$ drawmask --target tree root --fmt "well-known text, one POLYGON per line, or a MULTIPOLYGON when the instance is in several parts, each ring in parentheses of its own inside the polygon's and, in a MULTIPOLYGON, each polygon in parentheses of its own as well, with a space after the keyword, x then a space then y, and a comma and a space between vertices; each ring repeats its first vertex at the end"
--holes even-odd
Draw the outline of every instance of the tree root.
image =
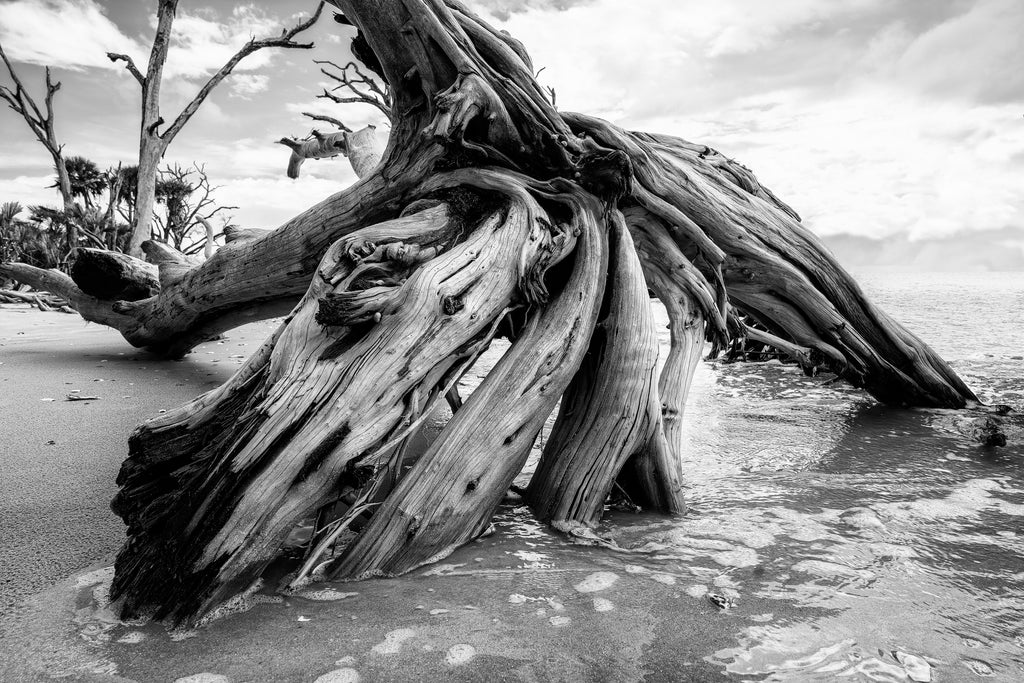
POLYGON ((194 620, 226 597, 252 584, 298 521, 328 509, 341 516, 317 527, 296 587, 317 571, 344 578, 399 574, 442 557, 483 531, 559 398, 563 405, 526 496, 538 516, 575 533, 599 521, 608 492, 617 485, 645 508, 683 512, 683 414, 690 383, 707 337, 718 351, 744 333, 828 368, 887 403, 960 408, 977 398, 932 350, 873 306, 793 211, 759 183, 750 171, 706 147, 663 135, 627 132, 599 119, 556 111, 520 44, 484 24, 456 0, 334 0, 357 30, 352 51, 389 84, 395 114, 390 142, 379 165, 357 185, 322 202, 276 231, 229 235, 229 245, 198 266, 155 247, 149 257, 160 262, 160 291, 137 301, 90 298, 67 276, 3 264, 0 271, 53 281, 86 317, 116 327, 131 342, 171 356, 241 321, 291 309, 284 323, 225 385, 140 427, 132 437, 113 508, 128 524, 128 540, 118 557, 113 590, 127 616, 149 608, 176 621, 194 620), (464 372, 498 333, 509 335, 513 345, 464 404, 451 392, 464 372), (411 469, 404 466, 410 436, 442 398, 453 404, 454 416, 411 469), (658 350, 647 288, 664 303, 670 319, 671 348, 661 376, 655 381, 658 350), (368 515, 359 535, 326 565, 325 551, 368 515), (765 331, 747 330, 739 314, 756 318, 765 331))
MULTIPOLYGON (((179 619, 203 612, 256 578, 294 525, 346 487, 360 489, 377 479, 399 442, 485 348, 508 309, 545 303, 534 298, 546 271, 572 250, 578 230, 597 230, 581 221, 558 225, 522 190, 485 210, 482 220, 466 215, 449 221, 449 207, 441 205, 354 233, 329 248, 308 291, 282 327, 224 387, 141 427, 131 439, 131 453, 118 479, 121 490, 112 507, 128 524, 129 539, 118 558, 113 594, 122 597, 125 614, 154 605, 157 616, 179 619)), ((480 185, 514 187, 516 179, 483 172, 480 185)), ((432 179, 432 187, 461 182, 460 174, 432 179)), ((560 393, 543 384, 541 394, 554 405, 560 393)), ((562 324, 575 299, 558 307, 562 324)), ((566 374, 560 354, 547 361, 566 374)), ((523 433, 517 443, 528 442, 535 433, 523 433)), ((457 415, 470 414, 468 403, 457 415)))
POLYGON ((616 214, 611 224, 609 281, 603 317, 598 321, 584 365, 574 377, 563 398, 560 411, 528 490, 527 499, 540 520, 555 523, 571 521, 592 526, 599 521, 607 498, 621 470, 629 458, 647 445, 661 427, 657 381, 658 341, 646 286, 631 238, 620 215, 616 214))

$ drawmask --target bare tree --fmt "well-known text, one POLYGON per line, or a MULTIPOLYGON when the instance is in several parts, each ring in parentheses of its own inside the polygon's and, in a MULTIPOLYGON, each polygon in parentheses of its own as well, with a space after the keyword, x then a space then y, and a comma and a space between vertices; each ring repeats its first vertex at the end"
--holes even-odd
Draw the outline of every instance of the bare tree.
POLYGON ((193 255, 212 245, 213 237, 210 221, 219 213, 239 208, 235 206, 218 205, 213 196, 218 187, 211 185, 204 165, 193 163, 191 167, 183 167, 176 164, 161 170, 156 188, 157 199, 165 206, 164 216, 156 214, 154 218, 162 240, 187 256, 193 255))
MULTIPOLYGON (((297 179, 304 160, 330 158, 340 154, 348 157, 357 176, 362 178, 375 166, 380 157, 374 126, 370 125, 356 132, 337 117, 303 111, 303 115, 317 122, 329 123, 340 130, 330 133, 323 133, 315 129, 305 138, 286 137, 277 141, 291 149, 287 172, 289 178, 297 179)), ((329 90, 325 88, 318 97, 340 104, 366 104, 375 108, 390 122, 392 114, 391 86, 380 82, 353 61, 341 66, 329 60, 314 60, 320 67, 321 73, 339 84, 329 90), (332 67, 333 71, 329 71, 324 65, 332 67), (347 94, 335 94, 340 90, 347 94)))
MULTIPOLYGON (((59 143, 55 132, 53 100, 54 96, 60 89, 61 83, 52 81, 50 67, 45 68, 45 88, 44 105, 45 113, 27 91, 2 46, 0 44, 0 55, 6 67, 14 88, 0 85, 0 97, 8 103, 9 108, 18 113, 27 124, 37 139, 45 148, 52 158, 56 175, 56 187, 61 195, 65 214, 71 216, 75 206, 73 190, 63 154, 63 145, 59 143)), ((75 223, 70 220, 66 222, 67 247, 69 251, 77 247, 78 237, 75 223)))
POLYGON ((299 43, 292 39, 314 25, 321 15, 324 2, 320 2, 311 18, 291 28, 283 29, 279 37, 260 39, 252 38, 229 59, 204 85, 167 128, 159 130, 166 123, 160 112, 160 91, 164 67, 167 57, 178 0, 160 0, 157 12, 157 28, 145 76, 137 67, 129 55, 113 53, 106 54, 112 62, 122 61, 128 71, 140 85, 142 92, 141 105, 142 109, 138 176, 135 197, 135 223, 129 245, 129 253, 134 256, 140 255, 142 242, 149 239, 156 196, 156 183, 160 162, 167 148, 213 90, 246 57, 264 48, 311 49, 313 43, 299 43))
MULTIPOLYGON (((329 60, 313 60, 316 64, 320 65, 322 74, 339 83, 329 90, 325 88, 319 98, 327 99, 339 104, 349 104, 358 103, 367 104, 378 109, 389 120, 392 114, 391 88, 387 84, 381 85, 379 81, 370 74, 366 73, 356 62, 349 62, 342 67, 329 60), (335 94, 340 90, 346 93, 342 95, 335 94), (332 67, 333 71, 329 71, 326 66, 332 67)), ((316 120, 328 120, 306 112, 305 115, 316 120)))

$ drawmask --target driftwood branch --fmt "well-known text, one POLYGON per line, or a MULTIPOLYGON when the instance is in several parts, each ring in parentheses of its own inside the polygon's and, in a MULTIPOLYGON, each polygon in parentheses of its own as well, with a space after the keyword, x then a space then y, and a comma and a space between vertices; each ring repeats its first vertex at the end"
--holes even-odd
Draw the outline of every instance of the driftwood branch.
POLYGON ((325 88, 323 93, 317 97, 328 99, 339 104, 358 103, 367 104, 376 108, 390 120, 392 113, 392 101, 390 89, 387 85, 381 86, 375 78, 362 70, 354 61, 341 66, 329 60, 313 60, 316 64, 321 65, 321 73, 339 84, 329 90, 325 88), (334 93, 339 90, 343 90, 352 94, 347 96, 341 96, 334 93), (336 73, 324 68, 324 64, 338 71, 336 73))
POLYGON ((145 86, 146 78, 139 70, 130 56, 123 54, 108 52, 107 56, 112 62, 123 61, 127 70, 136 80, 141 85, 145 86))
POLYGON ((314 121, 324 122, 333 125, 342 131, 353 132, 351 128, 338 119, 327 115, 319 114, 308 112, 303 112, 303 116, 307 117, 314 121))
POLYGON ((54 120, 53 97, 60 89, 61 83, 52 81, 49 66, 45 71, 45 92, 44 101, 45 113, 40 108, 24 86, 0 43, 0 55, 15 88, 0 85, 0 98, 5 100, 10 108, 21 116, 41 144, 56 158, 60 157, 63 148, 57 141, 54 129, 54 120))
POLYGON ((262 49, 271 48, 298 49, 312 49, 313 43, 297 43, 294 38, 311 27, 318 21, 325 3, 321 0, 310 18, 290 28, 283 29, 281 35, 273 38, 259 39, 252 38, 241 48, 202 86, 200 90, 166 130, 160 135, 167 144, 176 136, 205 100, 213 89, 232 72, 235 67, 246 57, 262 49))
POLYGON ((287 172, 289 178, 298 178, 301 167, 305 160, 329 158, 340 154, 348 157, 358 178, 364 177, 377 165, 381 157, 381 151, 378 147, 374 125, 369 125, 358 131, 343 130, 335 133, 323 134, 314 130, 307 139, 283 138, 276 142, 291 148, 287 172))

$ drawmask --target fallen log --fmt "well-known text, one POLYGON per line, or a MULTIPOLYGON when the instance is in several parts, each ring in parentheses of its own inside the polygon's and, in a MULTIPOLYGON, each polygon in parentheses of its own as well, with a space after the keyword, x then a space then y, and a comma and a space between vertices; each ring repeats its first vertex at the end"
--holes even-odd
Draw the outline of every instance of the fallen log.
POLYGON ((136 301, 156 295, 160 289, 158 266, 122 253, 90 248, 80 248, 74 254, 69 273, 73 281, 83 293, 98 299, 136 301))

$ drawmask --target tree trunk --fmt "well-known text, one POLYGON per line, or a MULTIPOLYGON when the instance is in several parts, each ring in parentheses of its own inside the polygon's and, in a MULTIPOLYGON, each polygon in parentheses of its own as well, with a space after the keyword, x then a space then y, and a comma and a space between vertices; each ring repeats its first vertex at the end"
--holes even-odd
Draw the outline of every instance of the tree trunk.
MULTIPOLYGON (((140 155, 138 168, 134 215, 136 220, 128 246, 129 255, 138 258, 143 257, 142 243, 151 239, 153 215, 156 199, 156 183, 159 166, 165 147, 158 134, 146 132, 144 128, 140 145, 140 155)), ((155 121, 156 117, 151 115, 143 120, 151 119, 149 126, 157 125, 155 121)))
POLYGON ((63 211, 65 218, 66 246, 69 254, 73 253, 78 247, 78 227, 74 218, 76 205, 75 204, 69 177, 63 157, 58 147, 57 153, 53 154, 54 167, 57 175, 57 186, 62 198, 63 211))
POLYGON ((117 252, 89 248, 76 250, 70 271, 71 278, 84 293, 98 299, 133 301, 149 298, 160 291, 159 268, 154 264, 117 252))
MULTIPOLYGON (((760 185, 748 170, 704 146, 665 136, 628 132, 593 117, 556 112, 520 43, 475 18, 458 0, 337 0, 347 19, 359 29, 352 51, 392 87, 396 115, 384 157, 369 175, 272 232, 233 241, 199 266, 162 254, 160 294, 140 301, 70 299, 121 331, 131 343, 171 355, 242 321, 294 308, 280 328, 226 385, 141 426, 132 437, 114 508, 128 523, 128 540, 118 556, 113 590, 127 615, 149 607, 176 620, 193 620, 257 578, 295 524, 321 510, 337 517, 318 529, 294 585, 327 571, 338 577, 397 574, 443 556, 482 530, 559 397, 563 407, 528 492, 534 510, 565 529, 595 523, 615 481, 648 508, 682 512, 682 418, 688 387, 706 335, 720 348, 729 340, 728 318, 741 310, 769 323, 776 338, 819 354, 823 365, 888 403, 956 408, 977 401, 973 393, 928 347, 874 307, 791 209, 760 185), (514 340, 510 349, 411 470, 404 467, 407 439, 500 330, 514 340), (647 288, 665 303, 671 324, 672 348, 658 383, 655 378, 657 350, 647 288), (325 552, 369 514, 369 522, 332 560, 325 552)), ((0 266, 1 273, 33 274, 23 266, 0 266)))
MULTIPOLYGON (((159 130, 164 121, 160 113, 160 96, 163 71, 170 45, 170 37, 176 12, 178 0, 160 0, 157 9, 157 26, 145 76, 137 72, 130 57, 123 57, 141 87, 140 151, 138 165, 134 212, 135 221, 129 241, 128 255, 138 258, 142 257, 142 243, 150 239, 155 201, 155 189, 159 165, 167 144, 159 130)), ((111 60, 116 61, 119 56, 107 53, 111 60)))

